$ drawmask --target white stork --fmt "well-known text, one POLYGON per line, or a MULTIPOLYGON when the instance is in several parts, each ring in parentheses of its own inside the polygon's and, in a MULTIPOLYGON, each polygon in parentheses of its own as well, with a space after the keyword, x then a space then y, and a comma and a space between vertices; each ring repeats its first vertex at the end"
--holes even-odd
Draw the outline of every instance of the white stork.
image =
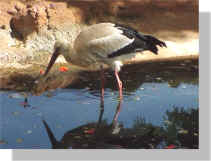
POLYGON ((133 57, 136 52, 140 52, 146 50, 148 50, 157 55, 158 51, 157 45, 161 47, 166 47, 165 43, 152 36, 148 35, 144 35, 140 33, 136 30, 128 26, 118 24, 108 23, 101 23, 92 25, 81 31, 75 40, 72 48, 70 44, 60 40, 56 42, 55 45, 54 52, 49 63, 44 75, 45 76, 47 75, 58 56, 61 54, 64 56, 67 61, 75 65, 87 68, 92 67, 98 65, 101 67, 102 97, 104 94, 104 87, 103 64, 107 64, 114 70, 116 79, 118 84, 119 92, 119 97, 122 98, 122 83, 119 77, 118 73, 123 65, 122 61, 127 59, 133 57))

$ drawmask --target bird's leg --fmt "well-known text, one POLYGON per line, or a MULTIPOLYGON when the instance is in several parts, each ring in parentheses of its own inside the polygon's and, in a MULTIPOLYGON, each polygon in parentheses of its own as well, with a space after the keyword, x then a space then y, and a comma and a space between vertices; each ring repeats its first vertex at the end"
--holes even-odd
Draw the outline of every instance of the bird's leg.
POLYGON ((111 128, 112 127, 111 131, 112 129, 111 133, 114 134, 118 134, 120 132, 121 128, 120 124, 117 122, 118 117, 120 113, 122 103, 122 99, 120 99, 118 104, 116 110, 112 123, 112 124, 111 128))
POLYGON ((102 122, 102 119, 104 111, 104 99, 102 95, 104 95, 104 90, 100 89, 102 90, 101 93, 100 109, 100 113, 97 124, 95 134, 96 139, 100 136, 98 135, 100 131, 100 127, 102 122))
POLYGON ((116 124, 117 123, 117 119, 119 115, 121 108, 122 103, 122 99, 120 99, 117 106, 115 115, 114 116, 113 120, 113 124, 116 124))
POLYGON ((122 82, 119 77, 118 72, 117 68, 116 70, 115 68, 115 75, 118 85, 119 91, 119 95, 121 101, 122 98, 122 82))
POLYGON ((100 107, 100 115, 98 121, 99 125, 102 121, 102 117, 104 112, 104 101, 101 100, 100 107))
POLYGON ((104 111, 104 103, 103 99, 101 99, 100 106, 100 114, 98 119, 97 128, 98 129, 99 128, 102 121, 102 119, 104 111))
POLYGON ((104 86, 105 82, 104 71, 102 64, 100 67, 101 69, 100 73, 101 71, 101 102, 105 103, 104 102, 104 86))

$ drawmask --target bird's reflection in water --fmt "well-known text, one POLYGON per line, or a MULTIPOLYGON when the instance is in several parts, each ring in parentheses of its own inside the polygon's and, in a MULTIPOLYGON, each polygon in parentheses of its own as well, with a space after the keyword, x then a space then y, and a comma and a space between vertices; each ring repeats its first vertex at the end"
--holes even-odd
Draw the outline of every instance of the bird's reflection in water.
POLYGON ((103 148, 104 149, 109 148, 107 149, 120 148, 123 146, 116 144, 112 144, 111 140, 117 138, 119 133, 121 129, 121 126, 117 121, 118 116, 120 112, 122 101, 122 99, 119 100, 113 120, 111 124, 108 124, 104 119, 103 121, 104 107, 104 101, 102 97, 101 96, 100 107, 100 111, 98 121, 95 123, 89 123, 76 128, 65 133, 61 140, 62 141, 57 141, 53 133, 44 119, 43 122, 49 138, 51 142, 53 150, 54 149, 64 149, 68 148, 79 149, 95 149, 95 148, 99 149, 103 148))
POLYGON ((28 108, 32 106, 28 103, 28 99, 29 98, 25 97, 23 102, 22 102, 19 104, 25 108, 28 108))
POLYGON ((104 106, 101 101, 101 108, 97 122, 90 123, 80 126, 65 133, 60 142, 55 137, 53 133, 45 120, 42 120, 53 148, 54 149, 66 149, 70 148, 75 149, 117 149, 121 148, 128 149, 176 149, 174 148, 183 149, 198 149, 199 129, 198 108, 191 108, 186 110, 180 107, 173 107, 173 111, 166 111, 166 114, 164 122, 164 126, 156 126, 146 122, 144 118, 137 117, 134 121, 133 127, 129 128, 124 128, 123 125, 117 122, 117 117, 120 111, 121 105, 121 99, 117 106, 116 112, 113 119, 112 123, 108 125, 107 121, 103 120, 104 106))
POLYGON ((62 141, 57 141, 53 133, 45 120, 42 121, 44 125, 51 143, 53 149, 65 149, 69 148, 78 149, 108 149, 125 148, 129 149, 146 148, 155 148, 163 139, 162 135, 153 136, 155 131, 157 130, 157 127, 151 126, 146 130, 140 132, 141 128, 124 128, 122 124, 118 123, 117 119, 121 108, 122 102, 121 98, 119 101, 111 124, 108 124, 107 121, 103 120, 104 106, 103 98, 101 100, 100 107, 100 111, 98 121, 93 123, 89 123, 78 127, 65 133, 61 140, 62 141))
MULTIPOLYGON (((88 123, 66 132, 60 141, 57 140, 54 135, 46 121, 43 119, 43 123, 46 130, 51 143, 53 149, 66 149, 70 148, 77 149, 115 149, 119 148, 132 149, 146 149, 165 148, 170 149, 174 148, 189 149, 198 149, 199 143, 199 112, 198 108, 190 108, 186 109, 182 107, 177 107, 173 106, 171 111, 167 111, 163 118, 164 120, 162 126, 158 126, 147 123, 143 117, 138 117, 134 119, 134 123, 132 127, 128 128, 124 128, 122 123, 121 125, 117 120, 120 113, 121 108, 122 104, 122 99, 119 99, 117 104, 116 111, 110 124, 103 118, 104 110, 104 100, 101 96, 99 117, 97 122, 88 123)), ((27 106, 28 107, 33 107, 28 103, 28 99, 29 98, 25 97, 23 102, 25 110, 27 106)))
POLYGON ((25 109, 36 109, 38 108, 30 104, 28 100, 28 96, 25 96, 23 102, 20 102, 20 105, 25 109))

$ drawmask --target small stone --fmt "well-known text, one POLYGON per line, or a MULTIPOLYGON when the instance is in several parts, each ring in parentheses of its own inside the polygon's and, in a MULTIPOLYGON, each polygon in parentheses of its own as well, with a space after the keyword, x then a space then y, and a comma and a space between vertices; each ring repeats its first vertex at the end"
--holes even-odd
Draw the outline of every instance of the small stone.
POLYGON ((53 95, 53 93, 49 92, 47 93, 46 94, 47 97, 52 97, 53 95))
POLYGON ((139 101, 141 99, 139 98, 141 97, 137 96, 133 98, 135 99, 133 100, 139 101))
POLYGON ((8 47, 12 47, 17 45, 16 44, 13 40, 13 42, 9 42, 8 45, 8 47))
POLYGON ((36 116, 40 116, 41 118, 42 114, 41 112, 36 114, 38 115, 36 116))
POLYGON ((21 138, 17 138, 16 141, 18 143, 22 143, 23 141, 23 139, 21 138))
POLYGON ((12 93, 11 95, 10 93, 8 97, 11 98, 16 98, 20 99, 21 98, 25 98, 19 93, 12 93))
POLYGON ((114 92, 111 92, 112 97, 114 94, 114 92))
POLYGON ((80 136, 74 136, 74 139, 80 139, 82 137, 80 136))
POLYGON ((15 7, 16 10, 18 11, 22 10, 21 9, 20 5, 16 4, 15 7))
POLYGON ((35 80, 34 83, 37 84, 40 82, 37 80, 35 80))
POLYGON ((186 130, 182 129, 178 131, 178 133, 183 134, 188 134, 188 130, 186 130))
POLYGON ((31 8, 33 6, 31 4, 27 4, 26 6, 27 8, 31 8))
POLYGON ((156 80, 161 81, 163 79, 161 77, 157 77, 156 80))
POLYGON ((183 90, 184 89, 188 88, 186 86, 182 86, 183 90))
POLYGON ((27 134, 31 134, 32 132, 32 130, 27 130, 26 132, 27 134))
POLYGON ((62 126, 60 125, 56 125, 56 128, 62 128, 62 126))
POLYGON ((87 101, 83 101, 79 103, 86 105, 91 104, 91 102, 87 101))
POLYGON ((191 63, 191 60, 185 60, 184 63, 191 63))
POLYGON ((1 25, 3 26, 0 26, 1 29, 5 30, 6 29, 6 25, 1 25))
POLYGON ((17 111, 16 111, 11 113, 14 115, 17 116, 21 113, 17 111))
POLYGON ((3 144, 7 144, 7 142, 3 140, 0 140, 0 145, 3 144))
POLYGON ((56 9, 56 5, 51 3, 50 5, 49 3, 49 8, 52 9, 56 9))
POLYGON ((168 125, 172 124, 173 123, 168 120, 165 120, 164 123, 168 125))
POLYGON ((6 12, 11 15, 16 15, 17 14, 17 10, 13 9, 11 9, 6 12))

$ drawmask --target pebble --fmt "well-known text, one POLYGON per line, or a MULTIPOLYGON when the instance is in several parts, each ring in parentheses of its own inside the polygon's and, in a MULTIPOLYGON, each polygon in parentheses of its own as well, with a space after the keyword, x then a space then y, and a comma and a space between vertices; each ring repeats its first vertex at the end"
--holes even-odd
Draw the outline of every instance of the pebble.
MULTIPOLYGON (((1 27, 0 25, 0 28, 4 30, 5 28, 6 30, 6 25, 2 25, 1 27)), ((0 12, 0 14, 1 14, 1 13, 0 12)))
POLYGON ((7 144, 7 142, 3 140, 0 140, 0 145, 3 144, 7 144))
POLYGON ((49 8, 52 9, 56 9, 56 5, 54 4, 49 4, 49 8))
POLYGON ((161 81, 163 79, 161 77, 157 77, 156 80, 161 81))
POLYGON ((17 138, 16 141, 18 143, 22 143, 23 141, 23 139, 21 138, 17 138))
POLYGON ((38 115, 36 116, 40 116, 41 118, 42 114, 41 112, 36 114, 38 115))
POLYGON ((32 130, 27 130, 26 132, 27 134, 31 134, 32 132, 32 130))
POLYGON ((17 116, 21 113, 17 111, 16 111, 11 113, 14 115, 17 116))
POLYGON ((188 130, 186 130, 182 129, 178 131, 178 133, 183 134, 188 134, 188 130))
POLYGON ((165 120, 164 123, 168 125, 172 124, 172 122, 168 120, 165 120))
POLYGON ((139 101, 141 98, 139 96, 137 96, 133 98, 135 99, 133 100, 139 101))
POLYGON ((60 125, 56 125, 56 128, 62 128, 62 126, 60 125))
POLYGON ((21 98, 25 98, 24 95, 23 95, 19 93, 12 93, 11 95, 10 93, 8 97, 11 98, 15 98, 20 99, 21 98))
POLYGON ((183 90, 184 89, 188 88, 186 86, 182 86, 183 90))
POLYGON ((8 14, 13 15, 13 16, 17 14, 17 10, 13 9, 11 9, 7 11, 8 14))

